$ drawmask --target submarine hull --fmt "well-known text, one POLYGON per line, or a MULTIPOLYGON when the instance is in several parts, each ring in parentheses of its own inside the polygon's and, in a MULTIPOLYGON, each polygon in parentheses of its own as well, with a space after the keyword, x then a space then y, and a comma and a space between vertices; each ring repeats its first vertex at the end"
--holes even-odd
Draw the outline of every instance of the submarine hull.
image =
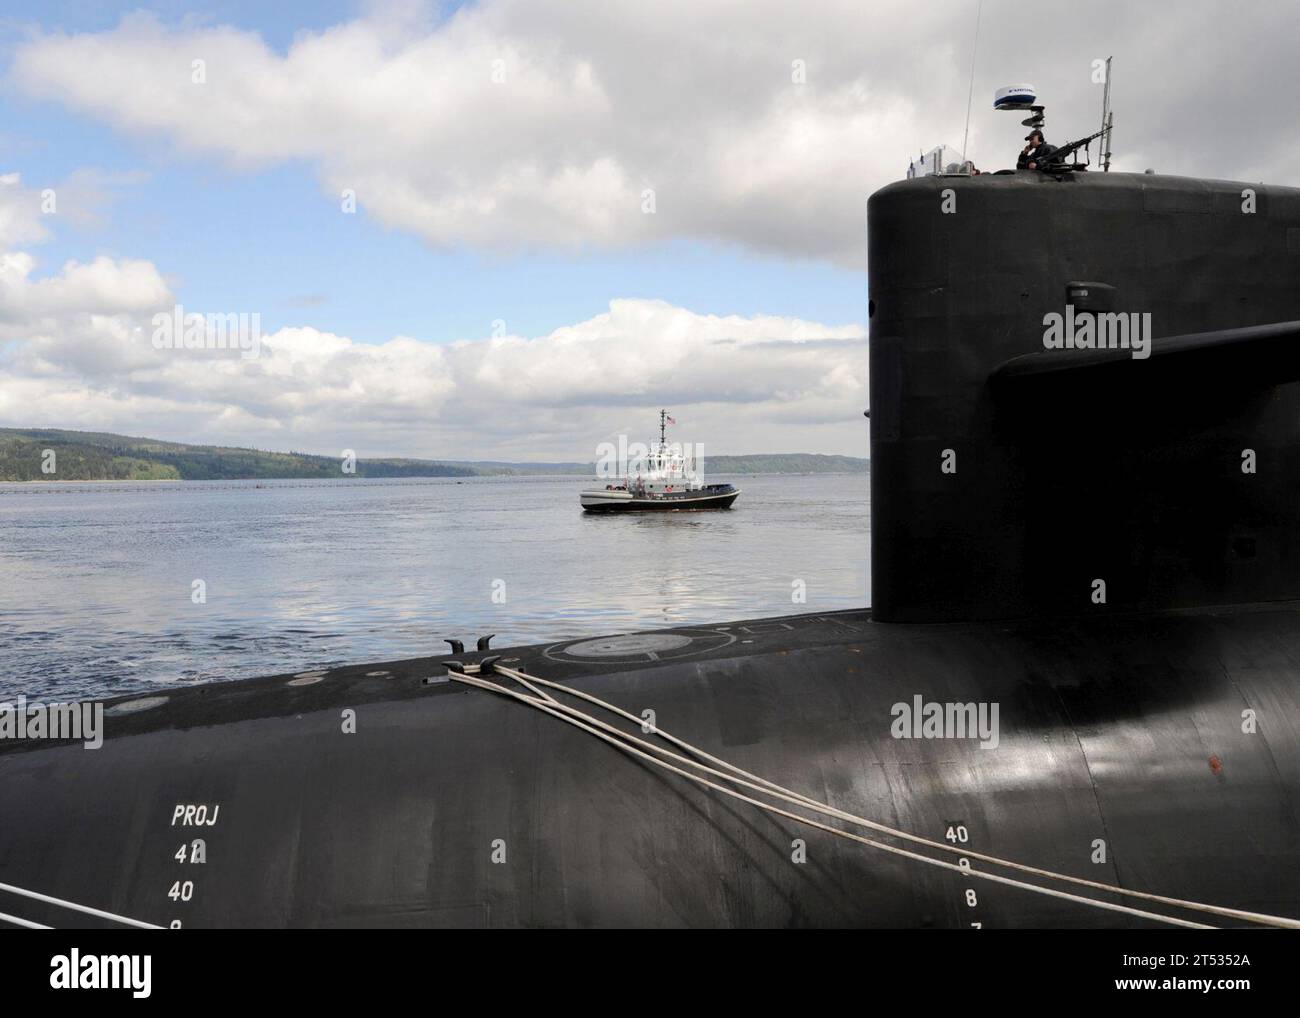
MULTIPOLYGON (((202 927, 1147 927, 1152 921, 986 881, 873 849, 771 814, 658 769, 521 702, 443 679, 445 658, 430 658, 198 687, 108 703, 103 746, 0 741, 0 883, 159 926, 202 927)), ((800 615, 499 651, 510 666, 596 695, 729 762, 832 805, 926 838, 1117 886, 1240 909, 1300 916, 1300 693, 1300 605, 1010 624, 882 625, 865 612, 800 615), (929 737, 901 723, 900 704, 997 704, 996 738, 929 737)), ((116 927, 115 921, 0 890, 0 913, 49 926, 116 927)))

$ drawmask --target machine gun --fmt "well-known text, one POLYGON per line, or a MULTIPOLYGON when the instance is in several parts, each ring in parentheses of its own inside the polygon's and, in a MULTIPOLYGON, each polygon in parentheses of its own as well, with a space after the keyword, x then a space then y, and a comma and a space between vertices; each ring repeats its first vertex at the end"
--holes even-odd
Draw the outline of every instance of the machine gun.
POLYGON ((1057 148, 1040 163, 1040 168, 1047 172, 1058 172, 1069 171, 1082 168, 1088 164, 1069 163, 1065 161, 1080 148, 1089 145, 1092 141, 1108 133, 1109 126, 1086 137, 1057 148))
MULTIPOLYGON (((1058 174, 1087 168, 1088 163, 1067 162, 1078 150, 1099 138, 1105 139, 1098 152, 1104 169, 1109 170, 1111 153, 1108 148, 1113 127, 1113 115, 1110 108, 1111 57, 1105 60, 1105 89, 1100 130, 1086 137, 1062 146, 1043 158, 1035 161, 1041 171, 1058 174)), ((1037 102, 1037 90, 1032 84, 1024 83, 998 88, 994 95, 994 109, 1002 111, 1030 111, 1030 116, 1022 121, 1022 125, 1041 131, 1045 120, 1045 107, 1037 102)))

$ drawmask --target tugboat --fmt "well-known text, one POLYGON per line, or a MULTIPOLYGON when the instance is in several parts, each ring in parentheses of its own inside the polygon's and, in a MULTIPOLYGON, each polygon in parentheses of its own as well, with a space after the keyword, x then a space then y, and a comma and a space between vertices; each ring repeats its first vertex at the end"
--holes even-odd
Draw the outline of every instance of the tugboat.
POLYGON ((729 508, 742 491, 731 484, 704 485, 695 467, 694 457, 688 457, 679 444, 669 445, 666 441, 666 425, 670 422, 674 423, 665 410, 660 411, 660 439, 637 464, 634 477, 629 466, 627 474, 621 482, 607 484, 604 489, 588 489, 579 494, 583 510, 589 512, 660 511, 691 511, 729 508))

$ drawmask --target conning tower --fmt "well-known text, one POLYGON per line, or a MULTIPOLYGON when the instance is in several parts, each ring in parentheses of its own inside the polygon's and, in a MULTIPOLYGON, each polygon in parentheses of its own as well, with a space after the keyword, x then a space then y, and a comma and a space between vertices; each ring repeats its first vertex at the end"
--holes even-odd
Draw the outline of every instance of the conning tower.
POLYGON ((1156 610, 1300 597, 1300 386, 1285 384, 1300 376, 1300 189, 1148 174, 1021 172, 899 181, 875 193, 869 201, 869 251, 873 618, 882 621, 933 621, 1156 610), (1100 349, 1080 331, 1078 348, 1047 348, 1053 314, 1065 329, 1104 317, 1113 341, 1121 326, 1149 330, 1150 347, 1100 349))

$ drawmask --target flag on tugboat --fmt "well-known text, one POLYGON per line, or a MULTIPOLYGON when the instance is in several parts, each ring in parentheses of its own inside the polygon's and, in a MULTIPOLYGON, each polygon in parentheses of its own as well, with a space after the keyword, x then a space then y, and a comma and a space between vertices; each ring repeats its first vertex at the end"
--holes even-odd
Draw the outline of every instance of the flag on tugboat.
POLYGON ((666 417, 667 423, 675 425, 677 423, 675 419, 670 416, 666 417))

